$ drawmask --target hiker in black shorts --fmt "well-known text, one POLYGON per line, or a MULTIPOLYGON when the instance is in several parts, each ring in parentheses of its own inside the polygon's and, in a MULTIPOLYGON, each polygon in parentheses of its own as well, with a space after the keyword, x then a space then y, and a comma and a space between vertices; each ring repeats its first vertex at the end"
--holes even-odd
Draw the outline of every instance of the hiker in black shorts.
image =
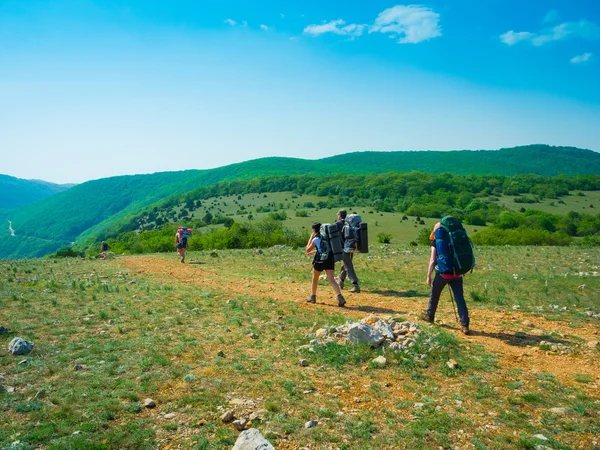
POLYGON ((175 245, 177 249, 178 256, 179 256, 181 260, 181 264, 185 262, 186 251, 187 247, 187 237, 181 235, 178 230, 175 236, 175 245))
POLYGON ((335 265, 332 252, 329 252, 328 258, 323 261, 319 258, 322 254, 321 247, 321 239, 320 234, 321 224, 317 222, 312 225, 312 232, 306 247, 306 256, 314 255, 313 263, 313 270, 311 290, 311 296, 305 300, 309 303, 316 303, 316 294, 318 285, 319 277, 322 271, 326 272, 328 282, 329 282, 337 296, 338 306, 343 307, 346 302, 341 293, 339 286, 335 280, 334 271, 335 265))

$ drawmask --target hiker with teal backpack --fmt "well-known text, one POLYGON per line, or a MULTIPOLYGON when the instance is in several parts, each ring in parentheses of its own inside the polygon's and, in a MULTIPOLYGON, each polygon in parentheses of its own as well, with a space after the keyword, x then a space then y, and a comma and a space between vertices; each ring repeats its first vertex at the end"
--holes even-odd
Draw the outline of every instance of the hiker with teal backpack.
MULTIPOLYGON (((342 256, 335 256, 341 253, 341 241, 338 248, 332 249, 330 240, 326 238, 329 225, 322 225, 317 222, 312 225, 312 232, 307 244, 305 252, 307 256, 314 255, 312 266, 313 264, 311 291, 311 295, 305 300, 309 303, 316 303, 316 295, 319 279, 321 272, 325 271, 329 283, 337 296, 338 306, 343 307, 346 302, 341 292, 338 284, 335 280, 334 273, 336 259, 342 256)), ((333 224, 332 231, 337 231, 337 225, 333 224)))
POLYGON ((447 284, 454 295, 453 301, 455 301, 461 326, 461 331, 465 334, 469 334, 470 319, 467 306, 464 298, 463 275, 472 270, 474 265, 474 256, 471 242, 459 219, 449 216, 445 216, 436 224, 430 236, 431 242, 431 255, 427 275, 427 283, 431 288, 428 309, 421 314, 421 318, 433 324, 441 293, 447 284), (435 268, 435 275, 432 281, 432 273, 435 268))
POLYGON ((192 236, 192 229, 184 227, 179 227, 175 236, 175 244, 179 258, 181 259, 181 263, 185 263, 185 258, 188 245, 188 238, 192 236))

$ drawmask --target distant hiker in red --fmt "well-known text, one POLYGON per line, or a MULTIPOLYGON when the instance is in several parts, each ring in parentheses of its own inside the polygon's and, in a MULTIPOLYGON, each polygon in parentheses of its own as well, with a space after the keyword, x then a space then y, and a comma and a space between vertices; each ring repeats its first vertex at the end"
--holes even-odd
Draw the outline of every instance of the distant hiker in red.
POLYGON ((316 294, 318 286, 319 277, 322 271, 326 272, 327 278, 330 284, 337 296, 338 306, 343 307, 346 302, 341 293, 338 283, 335 281, 334 270, 335 263, 333 253, 326 242, 320 236, 321 224, 317 222, 312 225, 312 232, 307 244, 305 252, 307 256, 314 255, 312 276, 311 293, 310 297, 305 300, 309 303, 316 303, 316 294))
POLYGON ((179 256, 181 260, 181 264, 185 262, 186 251, 188 244, 188 238, 185 236, 178 230, 178 231, 175 236, 175 245, 177 249, 178 256, 179 256))
POLYGON ((427 285, 431 287, 431 292, 428 305, 428 309, 421 314, 421 318, 428 322, 433 323, 441 294, 444 287, 448 284, 453 293, 456 304, 461 325, 461 329, 464 334, 469 334, 469 327, 470 321, 467 306, 464 298, 463 285, 463 276, 450 273, 440 273, 440 265, 448 263, 446 260, 437 261, 439 256, 448 255, 450 251, 448 247, 447 231, 442 228, 439 222, 436 223, 430 236, 431 244, 431 254, 427 274, 427 285), (435 268, 435 276, 432 281, 432 273, 435 268))

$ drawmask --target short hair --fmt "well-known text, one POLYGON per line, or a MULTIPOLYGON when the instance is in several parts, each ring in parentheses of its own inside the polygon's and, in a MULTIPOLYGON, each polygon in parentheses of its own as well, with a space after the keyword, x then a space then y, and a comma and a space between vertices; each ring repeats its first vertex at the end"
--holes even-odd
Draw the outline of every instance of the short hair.
POLYGON ((313 222, 312 229, 317 233, 319 233, 321 228, 322 223, 316 222, 314 224, 313 222))
POLYGON ((345 219, 347 215, 347 211, 345 209, 341 209, 336 213, 343 219, 345 219))

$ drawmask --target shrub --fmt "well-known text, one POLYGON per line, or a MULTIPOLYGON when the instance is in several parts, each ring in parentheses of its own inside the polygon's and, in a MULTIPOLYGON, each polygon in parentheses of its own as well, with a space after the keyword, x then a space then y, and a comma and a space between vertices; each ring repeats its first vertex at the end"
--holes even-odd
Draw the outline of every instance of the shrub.
POLYGON ((390 243, 392 238, 391 234, 382 232, 380 232, 377 236, 377 242, 380 243, 384 244, 388 244, 390 243))

